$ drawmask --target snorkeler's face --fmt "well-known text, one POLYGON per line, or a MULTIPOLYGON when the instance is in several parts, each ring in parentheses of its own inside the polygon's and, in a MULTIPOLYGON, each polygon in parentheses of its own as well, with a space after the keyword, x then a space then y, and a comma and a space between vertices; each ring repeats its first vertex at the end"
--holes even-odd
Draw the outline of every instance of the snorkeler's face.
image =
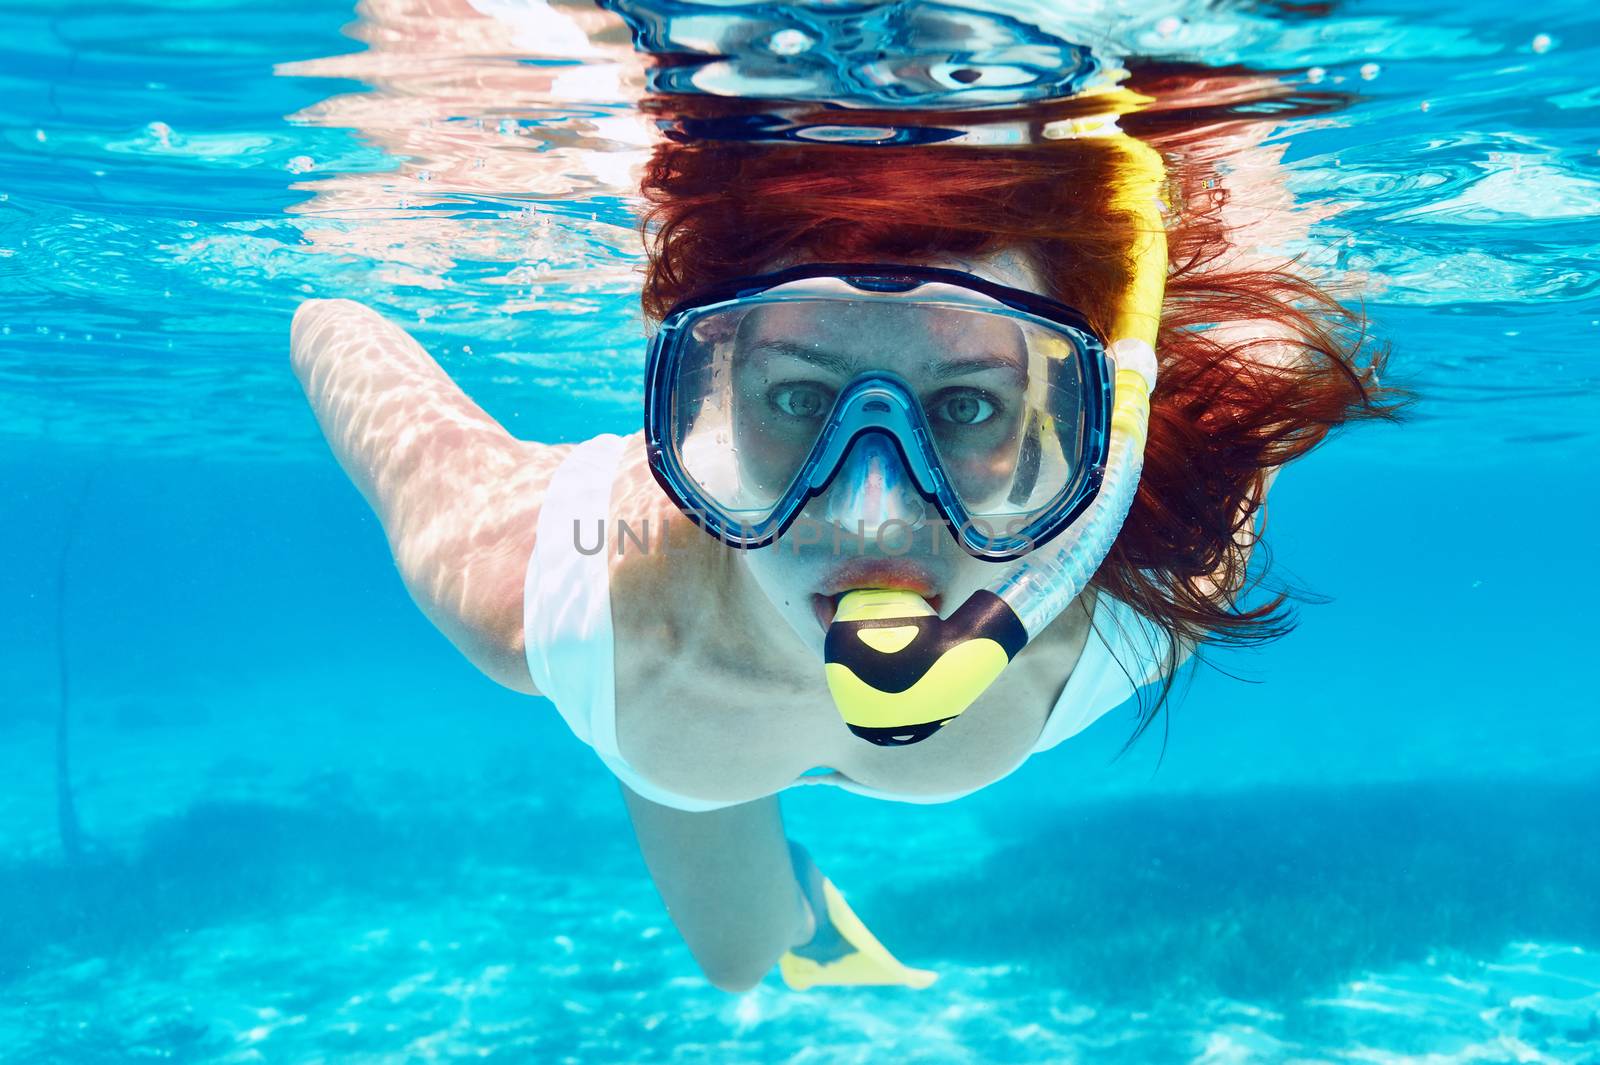
MULTIPOLYGON (((1026 361, 1017 329, 1005 320, 865 303, 821 318, 802 304, 776 304, 748 317, 740 327, 732 373, 731 429, 742 480, 780 492, 809 452, 841 389, 864 370, 888 371, 900 377, 920 401, 946 474, 967 499, 978 502, 1003 491, 1018 451, 1026 361)), ((793 527, 768 549, 740 553, 762 589, 798 634, 818 651, 841 595, 857 588, 896 588, 915 592, 944 614, 994 578, 994 565, 968 555, 920 496, 896 446, 882 433, 869 432, 856 440, 824 494, 810 501, 793 527)), ((931 261, 1016 287, 1042 291, 1041 279, 1017 255, 987 261, 931 261)))
MULTIPOLYGON (((759 307, 744 316, 732 341, 732 435, 741 481, 782 492, 811 453, 841 392, 862 373, 890 373, 903 380, 920 403, 944 473, 972 511, 986 512, 985 504, 1005 494, 1015 470, 1025 421, 1028 355, 1021 329, 1011 319, 892 301, 865 301, 858 303, 777 303, 759 307)), ((802 519, 849 520, 839 497, 860 496, 862 478, 907 480, 907 473, 887 469, 880 448, 865 456, 859 443, 837 474, 827 497, 813 501, 802 519)))

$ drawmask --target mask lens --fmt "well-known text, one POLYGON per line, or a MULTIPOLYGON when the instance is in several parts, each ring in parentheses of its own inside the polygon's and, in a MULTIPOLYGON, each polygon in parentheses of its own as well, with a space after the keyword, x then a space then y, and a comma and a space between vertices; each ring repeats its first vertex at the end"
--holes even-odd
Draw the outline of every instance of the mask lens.
POLYGON ((760 304, 712 310, 685 330, 675 389, 674 437, 684 470, 707 500, 735 520, 753 525, 768 517, 794 481, 818 441, 844 383, 839 364, 821 356, 822 349, 806 337, 830 325, 827 306, 760 304))
MULTIPOLYGON (((1016 532, 1060 501, 1079 479, 1086 412, 1083 404, 1085 341, 1073 332, 991 301, 924 295, 931 287, 962 295, 951 286, 926 286, 916 299, 899 294, 795 292, 706 308, 676 327, 676 375, 672 383, 672 439, 683 471, 703 500, 730 521, 754 527, 768 519, 796 483, 851 383, 871 372, 891 375, 906 385, 919 405, 942 474, 982 533, 999 537, 1016 532)), ((909 455, 916 442, 900 441, 909 455)))
POLYGON ((1053 327, 1024 319, 1002 319, 1011 335, 1006 362, 1016 367, 1010 379, 979 376, 958 380, 922 399, 941 467, 967 513, 999 534, 1017 531, 1057 503, 1077 481, 1081 466, 1086 413, 1083 400, 1085 350, 1081 341, 1053 327))

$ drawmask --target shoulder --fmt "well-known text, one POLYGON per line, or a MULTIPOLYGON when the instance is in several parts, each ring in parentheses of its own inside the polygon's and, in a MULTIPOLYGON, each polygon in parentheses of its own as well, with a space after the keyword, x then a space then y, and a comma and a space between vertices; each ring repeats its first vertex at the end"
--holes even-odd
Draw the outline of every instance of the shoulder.
POLYGON ((418 606, 474 665, 495 681, 513 689, 535 694, 526 664, 524 632, 524 587, 528 563, 535 545, 539 518, 552 479, 572 445, 548 445, 512 440, 500 448, 454 459, 451 486, 417 501, 391 545, 401 575, 418 606))
POLYGON ((698 584, 726 565, 728 550, 701 530, 675 506, 658 485, 648 463, 642 431, 628 437, 612 484, 608 511, 611 521, 606 531, 613 578, 618 581, 614 599, 632 605, 661 596, 688 583, 698 584))

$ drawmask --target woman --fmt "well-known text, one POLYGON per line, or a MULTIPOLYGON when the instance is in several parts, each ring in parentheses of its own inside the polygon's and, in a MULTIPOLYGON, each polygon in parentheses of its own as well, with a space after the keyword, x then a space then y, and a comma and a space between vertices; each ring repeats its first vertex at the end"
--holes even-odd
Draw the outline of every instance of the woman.
POLYGON ((660 147, 645 178, 651 260, 643 300, 654 323, 645 432, 557 446, 517 440, 480 410, 406 333, 349 301, 310 301, 294 317, 292 363, 335 454, 381 519, 403 580, 426 615, 487 675, 517 691, 545 695, 618 777, 646 862, 673 919, 710 981, 727 991, 751 988, 777 961, 788 984, 928 984, 934 974, 904 967, 877 943, 784 829, 776 793, 803 782, 914 802, 946 801, 990 784, 1156 681, 1165 681, 1139 727, 1148 726, 1182 657, 1207 640, 1260 640, 1281 633, 1281 596, 1248 612, 1237 609, 1257 516, 1275 472, 1348 419, 1393 413, 1371 374, 1358 374, 1349 318, 1307 281, 1224 254, 1233 246, 1211 166, 1181 151, 1188 131, 1162 129, 1159 108, 1142 118, 1171 171, 1142 143, 1060 108, 1027 124, 1083 133, 1026 147, 871 148, 716 141, 660 147))

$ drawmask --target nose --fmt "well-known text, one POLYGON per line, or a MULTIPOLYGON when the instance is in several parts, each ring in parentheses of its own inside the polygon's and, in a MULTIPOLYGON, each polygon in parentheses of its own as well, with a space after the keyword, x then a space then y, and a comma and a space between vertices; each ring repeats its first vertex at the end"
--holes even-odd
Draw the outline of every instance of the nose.
POLYGON ((893 522, 914 528, 926 519, 927 507, 892 440, 880 432, 868 432, 852 444, 826 494, 825 519, 854 533, 859 528, 863 535, 873 536, 893 522))

